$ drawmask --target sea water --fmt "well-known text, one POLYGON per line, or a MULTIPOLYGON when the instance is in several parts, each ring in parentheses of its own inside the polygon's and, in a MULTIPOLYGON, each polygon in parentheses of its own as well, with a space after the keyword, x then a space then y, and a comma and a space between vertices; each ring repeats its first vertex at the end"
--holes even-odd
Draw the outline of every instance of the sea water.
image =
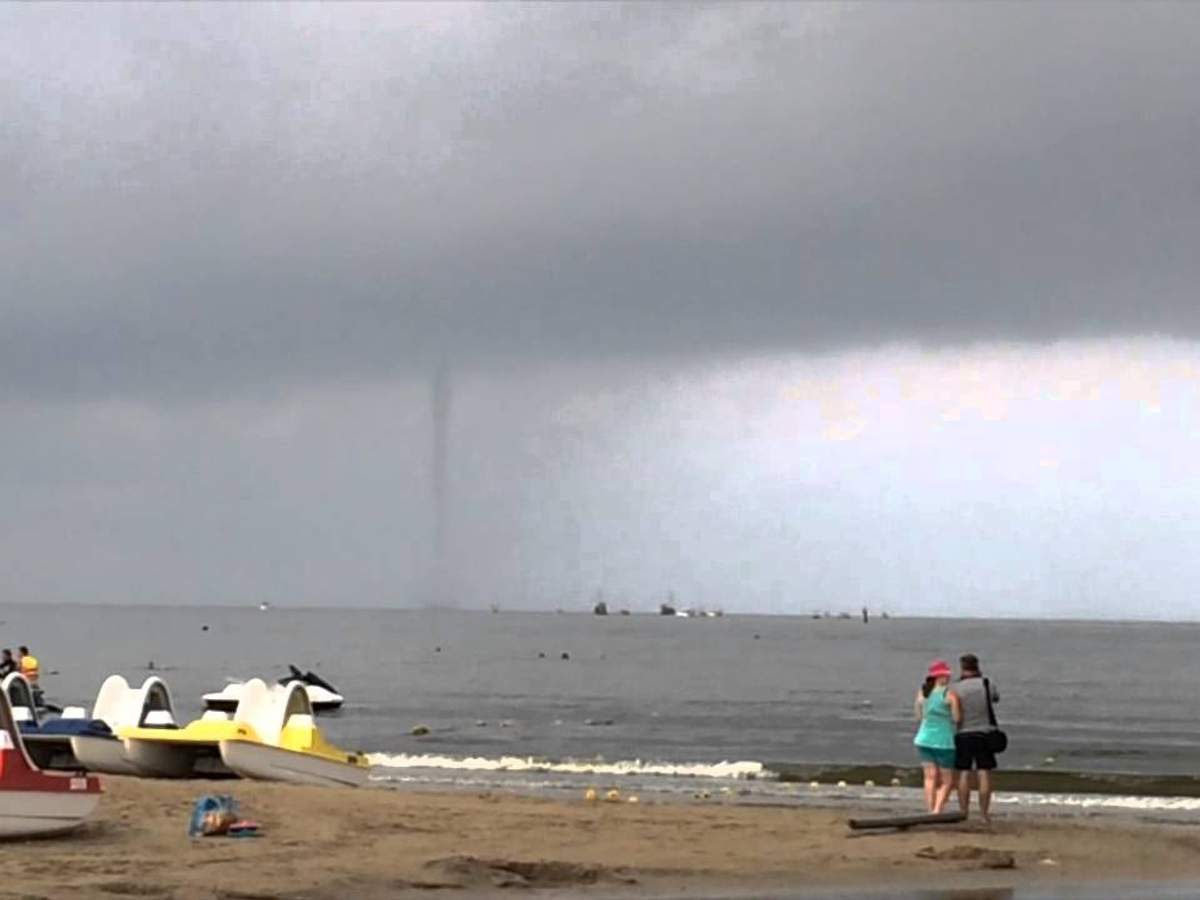
POLYGON ((283 676, 288 663, 318 672, 346 695, 344 710, 321 721, 333 741, 372 752, 377 780, 411 784, 499 784, 560 791, 602 781, 687 794, 705 779, 733 794, 794 802, 893 798, 888 766, 912 766, 913 698, 929 660, 974 651, 1002 694, 997 711, 1012 741, 1003 767, 1026 774, 1022 802, 1185 814, 1200 809, 1195 760, 1200 741, 1200 702, 1189 678, 1200 625, 1077 622, 895 619, 870 621, 748 616, 709 618, 435 610, 107 607, 85 606, 0 606, 0 646, 30 645, 41 661, 46 696, 60 703, 90 705, 104 676, 116 672, 136 683, 153 671, 170 684, 181 719, 200 714, 202 693, 220 689, 227 678, 283 676), (1079 773, 1119 773, 1100 798, 1079 793, 1079 773), (1136 794, 1177 794, 1148 800, 1136 794))

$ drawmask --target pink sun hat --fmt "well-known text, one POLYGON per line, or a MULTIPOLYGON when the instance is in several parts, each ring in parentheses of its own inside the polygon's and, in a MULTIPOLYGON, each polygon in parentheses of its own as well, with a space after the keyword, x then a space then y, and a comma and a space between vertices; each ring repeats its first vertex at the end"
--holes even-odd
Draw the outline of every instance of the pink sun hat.
POLYGON ((936 660, 929 665, 928 673, 928 677, 935 678, 944 677, 948 677, 952 675, 952 670, 949 664, 943 660, 936 660))

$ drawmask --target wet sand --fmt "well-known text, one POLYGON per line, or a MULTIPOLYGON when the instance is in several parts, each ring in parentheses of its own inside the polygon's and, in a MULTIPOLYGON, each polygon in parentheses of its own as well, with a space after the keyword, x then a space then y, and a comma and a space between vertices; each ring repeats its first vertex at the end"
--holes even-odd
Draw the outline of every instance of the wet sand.
POLYGON ((0 845, 0 898, 156 898, 160 900, 265 900, 269 898, 382 898, 450 891, 456 896, 486 895, 538 887, 555 896, 795 896, 801 888, 993 887, 1200 878, 1200 828, 1115 819, 1059 818, 1008 815, 989 833, 970 825, 855 837, 845 826, 846 811, 738 806, 728 802, 640 804, 533 799, 506 795, 446 794, 373 789, 335 790, 244 782, 163 782, 110 778, 97 818, 74 836, 0 845), (238 799, 242 814, 262 824, 263 837, 188 839, 186 829, 193 800, 205 792, 228 792, 238 799))

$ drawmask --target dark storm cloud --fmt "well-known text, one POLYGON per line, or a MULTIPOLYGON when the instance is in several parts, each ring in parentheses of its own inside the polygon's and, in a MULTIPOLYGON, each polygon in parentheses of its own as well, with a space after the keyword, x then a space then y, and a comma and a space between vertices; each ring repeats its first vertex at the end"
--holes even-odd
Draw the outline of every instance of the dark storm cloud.
POLYGON ((0 12, 0 184, 6 211, 0 226, 0 383, 10 396, 214 396, 285 383, 369 377, 429 366, 443 351, 459 362, 626 355, 640 358, 786 347, 823 348, 904 339, 933 342, 1146 333, 1199 334, 1200 130, 1199 9, 1181 5, 637 6, 9 6, 0 12))

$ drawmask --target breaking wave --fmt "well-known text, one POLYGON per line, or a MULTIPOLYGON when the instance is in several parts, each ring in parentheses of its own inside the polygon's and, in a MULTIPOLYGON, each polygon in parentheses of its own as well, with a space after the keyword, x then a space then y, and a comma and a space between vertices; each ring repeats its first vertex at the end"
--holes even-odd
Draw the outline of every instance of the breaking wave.
POLYGON ((1013 796, 997 795, 994 799, 994 803, 1036 807, 1041 806, 1092 809, 1102 809, 1140 811, 1167 811, 1190 812, 1200 810, 1200 798, 1108 795, 1089 795, 1031 794, 1026 793, 1013 796))
POLYGON ((367 757, 372 766, 387 769, 447 769, 464 771, 552 773, 618 776, 655 776, 730 779, 756 779, 772 777, 761 762, 750 761, 707 763, 678 763, 641 761, 564 760, 556 761, 533 757, 510 756, 492 757, 459 757, 435 754, 397 754, 375 753, 367 757))

